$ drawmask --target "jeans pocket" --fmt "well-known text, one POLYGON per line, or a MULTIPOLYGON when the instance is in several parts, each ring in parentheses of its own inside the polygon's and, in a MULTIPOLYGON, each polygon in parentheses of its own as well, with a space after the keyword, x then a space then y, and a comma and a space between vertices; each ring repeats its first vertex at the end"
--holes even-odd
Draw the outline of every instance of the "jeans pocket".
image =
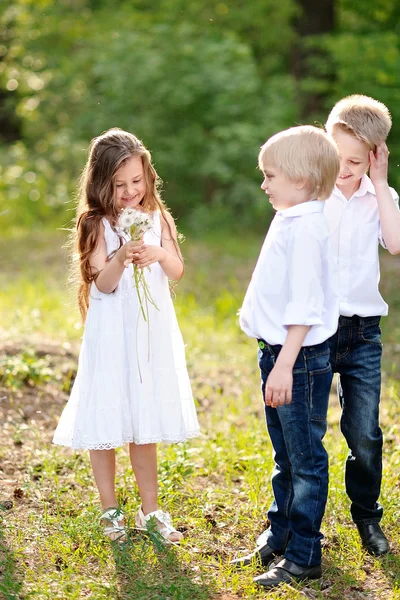
POLYGON ((382 347, 381 338, 381 329, 379 324, 366 324, 360 332, 360 336, 363 342, 370 344, 374 344, 378 345, 382 347))
POLYGON ((275 357, 271 355, 271 353, 267 351, 267 352, 259 350, 258 357, 259 355, 259 368, 264 378, 266 379, 271 371, 275 364, 275 357))
POLYGON ((329 362, 327 365, 309 372, 309 378, 311 413, 311 420, 316 421, 326 421, 329 401, 329 396, 332 379, 332 371, 329 362))

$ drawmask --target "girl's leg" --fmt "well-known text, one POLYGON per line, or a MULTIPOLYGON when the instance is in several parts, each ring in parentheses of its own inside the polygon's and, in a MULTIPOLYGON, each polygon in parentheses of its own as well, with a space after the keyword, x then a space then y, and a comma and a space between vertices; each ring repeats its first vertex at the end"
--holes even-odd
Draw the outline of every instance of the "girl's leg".
POLYGON ((115 508, 116 510, 103 513, 100 519, 100 523, 104 526, 106 535, 112 540, 121 542, 126 539, 126 534, 124 528, 124 518, 122 513, 117 508, 117 502, 115 490, 115 450, 90 450, 90 457, 95 480, 99 491, 100 499, 103 510, 111 508, 115 508))
POLYGON ((112 507, 117 507, 118 503, 117 502, 115 490, 115 449, 109 450, 90 450, 90 458, 96 484, 98 488, 102 507, 104 509, 112 507))
MULTIPOLYGON (((152 512, 158 510, 158 492, 157 469, 157 451, 156 444, 137 445, 132 442, 129 446, 131 463, 135 476, 137 482, 142 503, 142 511, 145 516, 152 512)), ((182 533, 175 531, 169 534, 168 538, 170 542, 179 542, 182 538, 182 533)), ((163 523, 159 523, 161 527, 163 523)))
POLYGON ((129 446, 131 464, 134 472, 142 502, 142 510, 145 515, 158 509, 158 492, 157 469, 157 451, 156 444, 151 444, 137 445, 132 442, 129 446))

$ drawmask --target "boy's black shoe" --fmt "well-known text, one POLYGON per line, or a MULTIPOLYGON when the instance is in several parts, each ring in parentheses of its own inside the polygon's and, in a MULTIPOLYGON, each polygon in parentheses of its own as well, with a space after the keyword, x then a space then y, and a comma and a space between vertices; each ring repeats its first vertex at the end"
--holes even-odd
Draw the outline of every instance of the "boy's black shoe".
POLYGON ((376 556, 380 556, 389 552, 389 543, 378 523, 367 524, 363 523, 356 523, 363 545, 369 554, 376 556))
POLYGON ((265 573, 253 579, 254 582, 266 588, 272 588, 284 583, 290 583, 294 581, 299 581, 307 579, 319 579, 322 575, 321 565, 318 565, 310 567, 303 567, 292 561, 284 559, 271 569, 265 573))
POLYGON ((271 562, 273 558, 279 555, 283 554, 283 550, 278 551, 274 550, 267 544, 257 547, 253 552, 245 556, 230 561, 230 565, 231 564, 238 567, 245 567, 249 565, 254 561, 262 566, 267 566, 271 562))

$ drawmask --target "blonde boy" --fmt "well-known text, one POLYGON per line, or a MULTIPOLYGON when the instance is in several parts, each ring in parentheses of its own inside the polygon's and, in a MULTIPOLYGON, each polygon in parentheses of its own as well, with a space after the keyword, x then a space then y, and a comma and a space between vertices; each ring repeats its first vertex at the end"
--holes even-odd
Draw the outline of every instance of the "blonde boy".
POLYGON ((388 314, 388 307, 379 293, 378 284, 380 276, 378 250, 379 243, 393 254, 400 253, 400 213, 398 209, 398 194, 387 183, 388 151, 385 141, 391 127, 391 117, 385 105, 371 98, 355 94, 339 101, 331 111, 326 124, 327 132, 337 141, 340 157, 340 173, 333 192, 324 208, 331 232, 331 238, 339 273, 340 316, 337 332, 330 340, 332 370, 339 374, 339 397, 342 408, 341 427, 349 448, 345 479, 347 493, 351 501, 351 513, 364 546, 371 555, 385 554, 389 548, 388 542, 379 525, 384 510, 378 502, 382 476, 382 434, 379 424, 379 409, 381 378, 381 366, 380 317, 388 314), (366 174, 369 168, 370 179, 366 174))
POLYGON ((291 128, 274 136, 260 149, 259 165, 264 175, 263 188, 277 212, 270 226, 241 309, 240 324, 246 334, 258 340, 262 386, 268 430, 274 450, 275 468, 272 479, 274 498, 268 514, 270 528, 262 535, 255 552, 233 562, 238 565, 247 565, 254 556, 266 566, 276 554, 284 554, 284 558, 272 569, 256 578, 256 582, 267 589, 292 580, 315 579, 321 577, 321 524, 326 504, 328 485, 328 459, 322 440, 326 431, 326 418, 331 377, 328 338, 336 331, 338 314, 337 282, 331 253, 328 227, 323 213, 325 200, 330 195, 339 171, 339 160, 336 145, 322 130, 309 126, 291 128))

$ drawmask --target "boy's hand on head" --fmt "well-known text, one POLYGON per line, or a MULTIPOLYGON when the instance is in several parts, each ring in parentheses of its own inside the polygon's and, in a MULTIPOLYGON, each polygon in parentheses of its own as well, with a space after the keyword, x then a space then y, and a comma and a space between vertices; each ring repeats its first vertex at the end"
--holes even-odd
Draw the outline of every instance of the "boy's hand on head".
POLYGON ((265 405, 273 408, 291 403, 292 397, 293 375, 292 368, 285 366, 275 365, 270 374, 267 380, 265 390, 265 405))
POLYGON ((370 162, 370 177, 372 182, 374 186, 380 183, 387 183, 388 175, 388 159, 389 153, 388 148, 385 142, 381 142, 381 143, 377 145, 376 154, 371 150, 369 154, 370 162))

